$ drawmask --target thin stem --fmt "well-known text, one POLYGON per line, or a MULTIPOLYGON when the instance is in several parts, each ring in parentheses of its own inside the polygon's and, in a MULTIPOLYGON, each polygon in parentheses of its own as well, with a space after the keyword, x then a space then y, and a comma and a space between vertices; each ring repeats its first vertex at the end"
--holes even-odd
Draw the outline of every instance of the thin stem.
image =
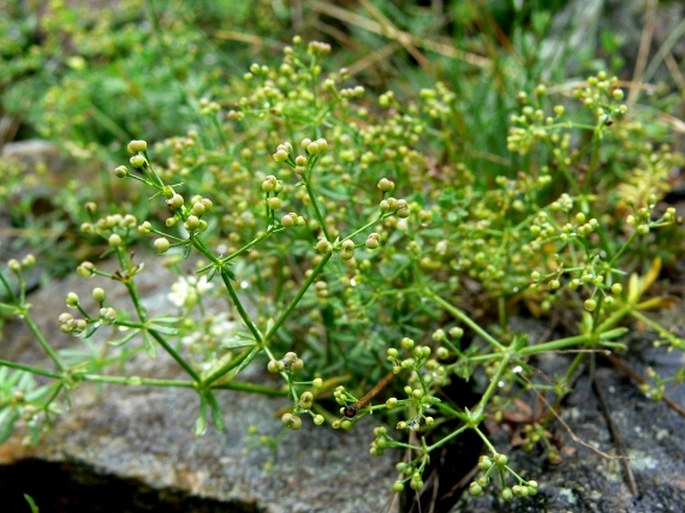
POLYGON ((430 452, 444 445, 450 441, 458 436, 469 428, 469 427, 466 423, 451 433, 447 435, 435 443, 427 447, 425 451, 430 452))
POLYGON ((57 372, 35 367, 29 365, 21 364, 16 362, 0 359, 0 366, 11 368, 31 373, 32 374, 48 377, 59 380, 63 378, 62 374, 57 372))
POLYGON ((287 390, 281 389, 259 384, 239 381, 229 381, 212 386, 213 389, 227 389, 263 395, 271 397, 285 397, 289 394, 287 390))
POLYGON ((251 319, 238 296, 231 282, 231 278, 226 269, 222 267, 220 271, 221 277, 232 300, 239 314, 245 325, 250 331, 258 344, 262 342, 263 337, 260 331, 251 319))
POLYGON ((197 383, 201 383, 201 377, 179 353, 155 330, 147 329, 147 333, 151 335, 167 352, 193 379, 197 383))
POLYGON ((119 376, 92 374, 84 374, 77 377, 84 381, 96 383, 101 383, 116 384, 134 386, 147 386, 164 387, 187 388, 196 388, 197 383, 189 380, 159 379, 155 378, 143 378, 135 376, 119 376))
POLYGON ((424 287, 424 292, 427 296, 446 310, 456 318, 468 326, 485 340, 497 349, 503 351, 507 348, 486 331, 479 325, 469 317, 461 310, 446 301, 429 289, 424 287))
POLYGON ((38 341, 41 346, 53 362, 59 371, 63 371, 64 367, 57 353, 50 345, 43 335, 41 331, 27 312, 22 315, 24 321, 38 341))
POLYGON ((309 287, 318 276, 330 258, 333 253, 327 253, 322 259, 299 289, 296 295, 290 302, 282 312, 269 331, 264 336, 262 342, 262 346, 267 345, 280 327, 292 312, 295 308, 309 287))
POLYGON ((230 255, 222 259, 220 263, 227 263, 231 261, 257 244, 262 241, 274 234, 283 230, 283 227, 279 227, 267 231, 261 235, 246 244, 240 248, 230 255))
POLYGON ((316 216, 326 240, 330 241, 330 237, 326 228, 325 221, 319 207, 317 199, 311 186, 311 176, 313 167, 318 159, 318 155, 312 157, 311 161, 308 164, 308 168, 303 179, 308 196, 310 200, 316 216))
POLYGON ((503 358, 498 367, 495 375, 490 378, 490 382, 487 388, 483 394, 471 418, 477 419, 483 415, 485 408, 499 386, 499 382, 504 374, 508 369, 512 354, 510 353, 505 353, 503 358))
POLYGON ((518 351, 518 355, 522 357, 545 352, 558 351, 583 344, 589 341, 590 337, 585 334, 568 337, 548 342, 524 347, 518 351))
POLYGON ((14 303, 18 303, 19 301, 17 297, 14 293, 14 292, 10 286, 3 273, 1 271, 0 274, 0 281, 3 285, 6 290, 9 297, 12 301, 14 303))

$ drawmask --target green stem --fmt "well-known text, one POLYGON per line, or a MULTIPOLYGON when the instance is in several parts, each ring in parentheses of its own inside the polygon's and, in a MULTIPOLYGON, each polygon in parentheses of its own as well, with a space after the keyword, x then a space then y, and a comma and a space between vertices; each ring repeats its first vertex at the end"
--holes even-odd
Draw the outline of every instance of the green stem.
POLYGON ((449 312, 453 316, 468 326, 485 340, 497 349, 503 351, 507 348, 486 331, 479 325, 469 317, 461 310, 446 301, 429 289, 424 287, 423 291, 429 298, 449 312))
POLYGON ((281 314, 270 329, 263 338, 260 345, 264 346, 268 344, 280 327, 292 312, 295 308, 309 287, 316 279, 330 258, 333 253, 326 253, 300 288, 295 296, 281 313, 281 314))
POLYGON ((48 377, 59 380, 63 378, 62 374, 57 372, 26 365, 11 361, 0 359, 0 366, 11 368, 31 373, 32 374, 48 377))
POLYGON ((133 386, 175 387, 178 388, 195 388, 197 383, 189 380, 159 379, 155 378, 142 378, 135 376, 117 376, 93 374, 84 374, 77 377, 86 382, 115 384, 133 386))
POLYGON ((390 217, 391 214, 381 214, 374 219, 368 222, 360 228, 356 230, 342 239, 340 241, 351 239, 355 237, 358 234, 365 231, 365 230, 381 221, 386 217, 390 217))
POLYGON ((36 324, 26 311, 23 316, 24 321, 38 341, 41 346, 53 362, 59 371, 63 371, 64 369, 63 365, 57 353, 49 344, 36 324))
POLYGON ((313 190, 311 186, 311 176, 313 167, 318 159, 318 155, 312 158, 308 164, 308 168, 303 179, 308 196, 310 200, 316 216, 324 235, 326 239, 330 242, 330 237, 326 228, 325 221, 323 217, 313 190))
POLYGON ((215 389, 227 389, 258 394, 271 397, 286 397, 288 394, 287 390, 281 389, 259 384, 239 381, 229 381, 227 382, 218 384, 212 387, 215 389))
POLYGON ((234 288, 227 270, 222 267, 220 271, 221 277, 230 296, 239 314, 245 325, 250 331, 258 344, 262 342, 263 337, 260 331, 253 322, 245 309, 234 288))
POLYGON ((466 424, 462 425, 462 426, 426 448, 426 452, 431 452, 436 449, 446 444, 450 441, 458 436, 470 427, 466 424))
POLYGON ((570 337, 559 339, 552 341, 525 347, 518 351, 518 355, 522 357, 545 352, 556 351, 562 350, 581 345, 586 343, 591 339, 587 334, 583 334, 570 337))
POLYGON ((498 388, 501 378, 508 369, 512 357, 512 353, 505 353, 503 358, 500 363, 495 374, 490 378, 490 382, 487 388, 483 394, 471 417, 473 419, 479 419, 482 415, 488 403, 498 388))
POLYGON ((275 228, 264 233, 243 246, 230 255, 221 260, 221 263, 227 263, 231 261, 243 253, 255 246, 255 245, 276 233, 284 230, 283 226, 278 228, 275 228))
POLYGON ((148 329, 147 331, 167 352, 193 379, 197 383, 201 383, 201 377, 190 365, 156 330, 148 329))
POLYGON ((1 271, 0 273, 0 280, 5 288, 10 299, 13 303, 19 303, 19 300, 10 286, 3 273, 1 271))

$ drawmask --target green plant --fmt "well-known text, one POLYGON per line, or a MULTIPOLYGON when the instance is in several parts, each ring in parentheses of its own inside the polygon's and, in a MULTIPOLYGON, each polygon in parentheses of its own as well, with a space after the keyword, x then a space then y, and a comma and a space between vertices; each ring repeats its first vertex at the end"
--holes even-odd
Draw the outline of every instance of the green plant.
MULTIPOLYGON (((59 328, 99 348, 95 334, 111 327, 119 336, 104 350, 73 357, 53 348, 32 319, 24 275, 35 259, 12 260, 0 277, 6 296, 2 312, 23 318, 54 366, 46 369, 2 359, 0 419, 5 436, 20 419, 27 421, 34 441, 56 411, 64 393, 84 382, 190 388, 197 392, 199 407, 196 432, 224 425, 215 395, 224 389, 284 397, 289 409, 280 418, 286 428, 299 429, 306 420, 350 430, 372 412, 382 420, 370 450, 374 454, 397 448, 410 454, 397 467, 399 475, 393 490, 421 490, 431 455, 467 432, 474 432, 486 447, 468 492, 478 496, 494 480, 503 500, 537 494, 536 476, 522 476, 508 465, 507 447, 494 447, 482 426, 487 417, 500 422, 517 401, 543 398, 550 411, 531 423, 523 448, 542 444, 553 462, 561 456, 547 438, 546 425, 555 422, 554 409, 571 390, 574 376, 583 362, 605 351, 621 351, 633 319, 650 327, 669 350, 684 350, 685 342, 644 313, 670 303, 658 291, 650 295, 662 265, 682 255, 683 241, 675 210, 660 203, 670 186, 670 173, 683 157, 661 141, 659 121, 627 108, 617 78, 600 71, 572 89, 539 83, 515 95, 509 131, 497 126, 510 154, 484 173, 464 162, 450 126, 461 115, 461 101, 444 82, 405 98, 390 89, 371 99, 367 89, 350 79, 349 70, 329 67, 330 44, 295 39, 276 65, 251 64, 246 72, 195 103, 196 127, 154 144, 136 138, 128 143, 129 162, 116 167, 113 174, 150 202, 138 212, 126 206, 118 210, 99 199, 84 205, 82 232, 107 248, 102 255, 115 258, 119 269, 108 273, 89 259, 77 267, 82 277, 101 276, 126 289, 131 299, 130 310, 115 309, 108 301, 109 290, 94 288, 92 310, 75 293, 68 293, 59 328), (144 309, 135 277, 144 272, 130 249, 144 240, 179 277, 170 287, 175 310, 153 317, 144 309), (116 367, 141 348, 153 357, 162 350, 176 361, 184 377, 133 376, 116 367), (550 333, 538 341, 512 327, 519 314, 558 319, 565 335, 550 333), (543 379, 535 371, 535 358, 559 351, 575 351, 562 373, 543 379), (472 405, 442 393, 455 380, 468 380, 480 398, 472 405), (275 376, 269 385, 241 380, 245 368, 256 363, 275 376), (53 379, 37 389, 31 375, 53 379), (385 401, 375 399, 381 387, 389 389, 385 401)), ((663 396, 667 380, 683 381, 683 371, 672 377, 658 377, 644 390, 654 397, 663 396)))

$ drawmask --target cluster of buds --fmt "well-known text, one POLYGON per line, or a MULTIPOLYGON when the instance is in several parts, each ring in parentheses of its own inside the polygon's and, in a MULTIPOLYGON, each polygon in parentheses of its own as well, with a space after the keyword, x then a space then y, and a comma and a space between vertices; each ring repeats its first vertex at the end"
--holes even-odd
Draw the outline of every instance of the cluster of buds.
POLYGON ((64 333, 79 334, 83 332, 87 327, 87 321, 79 318, 75 318, 72 314, 68 312, 63 312, 58 318, 60 326, 60 331, 64 333))
POLYGON ((8 260, 7 265, 10 271, 15 273, 19 273, 24 270, 30 268, 34 266, 36 262, 35 256, 31 254, 28 254, 20 261, 16 259, 12 259, 8 260))
POLYGON ((407 201, 404 199, 397 199, 393 197, 389 197, 381 200, 380 205, 381 212, 394 214, 401 218, 405 218, 409 217, 410 213, 407 201))
POLYGON ((322 138, 313 141, 308 138, 306 138, 301 141, 301 147, 307 151, 311 155, 316 155, 320 154, 324 152, 328 149, 328 143, 326 139, 322 138))
POLYGON ((303 369, 304 363, 302 359, 294 352, 290 351, 285 354, 280 360, 272 359, 267 365, 268 372, 275 374, 282 372, 297 372, 303 369))
POLYGON ((215 101, 212 101, 206 98, 201 98, 199 101, 199 110, 200 114, 205 115, 209 115, 214 114, 219 111, 220 111, 221 107, 219 103, 215 101))
MULTIPOLYGON (((178 221, 185 218, 183 226, 189 232, 203 232, 209 224, 201 218, 213 207, 213 202, 208 198, 197 195, 193 196, 189 202, 190 206, 186 206, 184 197, 170 189, 164 192, 168 199, 166 203, 173 215, 169 217, 165 220, 165 225, 170 228, 176 225, 178 221)), ((162 253, 168 249, 170 243, 164 238, 155 240, 155 247, 158 252, 162 253)), ((148 223, 144 223, 138 228, 141 233, 149 233, 152 226, 148 223)))
POLYGON ((288 142, 284 142, 286 143, 279 144, 276 151, 272 156, 275 162, 281 163, 286 162, 293 150, 292 144, 288 142))
POLYGON ((286 228, 289 228, 295 226, 305 226, 306 222, 303 216, 299 215, 294 212, 289 213, 284 215, 281 219, 281 225, 286 228))
POLYGON ((364 97, 365 91, 364 87, 360 86, 355 86, 353 87, 345 88, 341 89, 340 94, 342 98, 347 99, 359 99, 364 97))
MULTIPOLYGON (((316 41, 312 41, 308 43, 307 53, 310 55, 322 56, 331 53, 331 45, 327 43, 323 42, 316 41)), ((295 39, 292 41, 295 42, 295 39)))
POLYGON ((618 82, 618 78, 614 76, 609 77, 604 71, 599 71, 596 76, 592 76, 587 79, 587 86, 574 92, 574 96, 578 99, 582 101, 584 105, 594 113, 597 119, 609 124, 613 117, 622 115, 627 112, 627 106, 620 103, 624 97, 623 91, 617 87, 618 82))
POLYGON ((375 232, 371 232, 367 237, 365 243, 365 247, 370 251, 377 249, 380 245, 380 234, 375 232))
MULTIPOLYGON (((129 158, 129 162, 133 168, 139 169, 148 164, 147 159, 144 154, 147 150, 147 142, 143 140, 133 140, 128 143, 127 148, 128 152, 133 155, 129 158)), ((126 176, 127 172, 125 166, 120 166, 115 169, 115 174, 120 177, 126 176)))
MULTIPOLYGON (((490 456, 484 455, 481 456, 478 463, 478 469, 482 472, 480 476, 470 483, 468 490, 471 495, 476 496, 481 496, 490 482, 490 478, 493 473, 499 473, 503 471, 507 471, 514 474, 508 467, 508 459, 505 454, 495 453, 490 456)), ((524 481, 517 477, 520 483, 503 489, 500 494, 503 500, 511 500, 515 497, 523 498, 536 495, 538 491, 538 484, 535 480, 524 481)))
POLYGON ((138 221, 136 217, 131 214, 122 215, 120 214, 110 214, 98 220, 94 223, 82 223, 81 227, 81 231, 86 234, 97 234, 107 239, 110 246, 114 248, 124 245, 124 241, 122 235, 127 233, 138 225, 138 221))
MULTIPOLYGON (((266 203, 269 209, 274 210, 280 209, 283 204, 282 200, 277 196, 283 191, 284 185, 282 181, 278 179, 273 175, 269 175, 262 181, 261 188, 266 195, 266 203)), ((294 225, 297 220, 297 216, 295 216, 290 226, 294 225)), ((286 225, 288 222, 286 219, 286 225)))
POLYGON ((341 242, 340 247, 340 255, 343 260, 350 260, 354 258, 355 243, 350 239, 346 239, 341 242))

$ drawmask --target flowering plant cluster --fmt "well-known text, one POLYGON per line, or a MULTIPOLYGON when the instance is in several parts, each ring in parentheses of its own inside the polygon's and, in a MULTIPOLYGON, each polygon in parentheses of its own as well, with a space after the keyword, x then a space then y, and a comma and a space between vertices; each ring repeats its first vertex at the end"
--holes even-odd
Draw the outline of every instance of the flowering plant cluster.
MULTIPOLYGON (((95 342, 99 331, 113 328, 119 337, 107 342, 126 355, 133 348, 145 349, 153 359, 161 350, 175 360, 183 378, 135 377, 97 362, 69 362, 33 321, 26 293, 26 273, 36 259, 10 260, 0 276, 3 312, 24 320, 53 364, 46 369, 0 358, 0 433, 7 438, 17 424, 34 443, 58 411, 67 391, 86 382, 192 388, 199 398, 196 433, 224 425, 216 395, 225 389, 283 397, 282 425, 296 431, 307 421, 348 431, 373 413, 380 421, 369 451, 375 455, 394 448, 404 452, 393 491, 421 490, 432 454, 467 432, 475 433, 485 448, 468 491, 475 496, 494 486, 504 501, 537 494, 536 476, 522 476, 508 464, 507 447, 495 447, 483 426, 487 418, 500 423, 517 402, 543 397, 552 411, 570 391, 579 368, 599 352, 625 350, 625 336, 635 320, 653 329, 658 343, 670 350, 685 351, 685 341, 658 324, 646 311, 667 306, 669 300, 650 292, 664 261, 683 249, 677 214, 662 201, 669 189, 670 172, 683 158, 669 147, 635 137, 646 129, 627 107, 617 79, 602 71, 590 77, 566 97, 541 84, 518 96, 519 111, 511 116, 507 144, 511 157, 506 172, 481 174, 460 159, 460 149, 447 134, 457 111, 456 95, 442 82, 407 99, 390 90, 376 97, 351 79, 348 69, 329 70, 330 44, 294 38, 277 65, 252 64, 242 76, 196 103, 197 128, 153 143, 139 138, 128 142, 129 159, 115 167, 112 174, 149 201, 143 215, 97 201, 85 204, 81 235, 106 247, 102 256, 114 257, 119 269, 110 273, 94 258, 79 263, 81 277, 102 276, 129 293, 130 309, 115 308, 108 300, 111 291, 98 287, 91 292, 96 309, 87 309, 77 294, 69 291, 58 325, 63 332, 95 342), (143 270, 132 249, 143 245, 155 250, 161 263, 179 274, 168 290, 168 314, 152 317, 144 306, 137 280, 143 270), (533 365, 539 355, 568 350, 574 354, 562 372, 542 382, 533 365), (521 315, 558 320, 559 327, 538 340, 516 329, 512 320, 521 315), (468 405, 445 393, 452 381, 468 380, 480 399, 468 405), (242 379, 243 370, 257 364, 274 378, 264 385, 242 379)), ((544 447, 551 462, 560 458, 547 429, 556 416, 545 414, 527 426, 523 448, 544 447)), ((683 370, 675 377, 656 376, 644 392, 660 398, 669 380, 683 380, 683 370)))

